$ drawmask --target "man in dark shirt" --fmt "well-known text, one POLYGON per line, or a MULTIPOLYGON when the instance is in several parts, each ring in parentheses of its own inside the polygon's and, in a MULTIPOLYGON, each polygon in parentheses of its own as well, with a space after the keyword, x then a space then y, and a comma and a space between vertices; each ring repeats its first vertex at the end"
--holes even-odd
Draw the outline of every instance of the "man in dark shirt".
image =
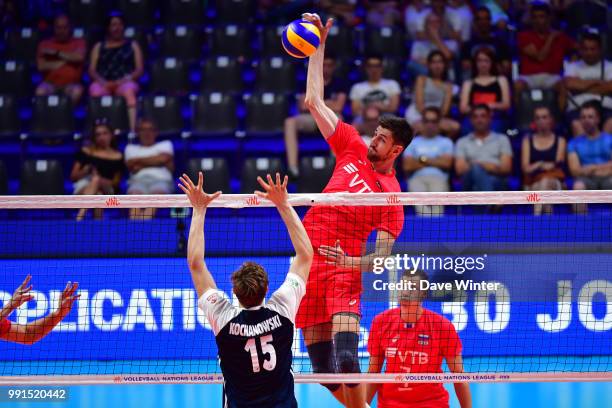
POLYGON ((512 64, 509 51, 506 44, 493 30, 491 12, 485 5, 477 8, 474 19, 472 38, 464 43, 461 49, 461 59, 463 72, 470 74, 472 70, 472 58, 477 50, 482 47, 488 47, 494 51, 500 74, 510 77, 512 64))

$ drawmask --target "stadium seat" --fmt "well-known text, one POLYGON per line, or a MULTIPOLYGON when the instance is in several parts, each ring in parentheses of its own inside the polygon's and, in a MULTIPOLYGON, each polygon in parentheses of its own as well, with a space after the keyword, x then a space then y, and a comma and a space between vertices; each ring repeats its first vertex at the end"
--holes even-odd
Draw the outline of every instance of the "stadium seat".
POLYGON ((0 161, 0 195, 7 195, 8 193, 8 176, 6 167, 4 163, 5 162, 0 161))
POLYGON ((250 55, 251 51, 250 40, 250 36, 247 28, 235 25, 227 25, 225 26, 209 27, 207 31, 209 42, 209 47, 212 55, 226 55, 236 57, 245 57, 250 55))
POLYGON ((225 158, 193 158, 188 161, 186 172, 189 177, 193 180, 198 180, 198 171, 203 171, 205 180, 204 185, 206 193, 213 193, 217 191, 221 191, 224 193, 231 193, 230 184, 230 175, 228 163, 225 158))
POLYGON ((242 92, 243 88, 243 82, 241 66, 239 62, 234 58, 223 56, 217 56, 206 60, 203 64, 202 69, 201 91, 212 91, 236 93, 242 92))
POLYGON ((236 103, 234 97, 226 93, 212 92, 191 97, 191 102, 192 132, 197 135, 214 135, 226 133, 233 134, 238 127, 238 120, 236 114, 236 103))
POLYGON ((267 26, 262 29, 260 33, 260 45, 261 55, 269 57, 270 56, 285 55, 285 52, 282 46, 281 40, 283 31, 286 26, 267 26))
POLYGON ((0 89, 0 94, 9 94, 21 99, 22 98, 30 97, 33 91, 32 90, 30 72, 28 65, 24 61, 8 60, 0 62, 0 89))
POLYGON ((400 28, 384 27, 379 28, 370 28, 366 30, 366 34, 365 49, 366 55, 375 54, 386 56, 401 57, 406 56, 408 49, 405 42, 404 32, 400 28))
POLYGON ((136 41, 141 48, 143 55, 145 62, 150 52, 150 44, 152 41, 148 32, 146 29, 133 26, 127 26, 124 31, 125 38, 136 41))
POLYGON ((202 51, 202 33, 197 27, 179 26, 174 27, 167 27, 162 31, 160 43, 160 51, 162 56, 167 57, 175 57, 189 62, 193 62, 200 59, 202 51))
POLYGON ((21 171, 20 190, 20 195, 61 195, 65 193, 64 188, 64 180, 62 164, 57 160, 26 160, 22 165, 21 171))
POLYGON ((330 29, 326 43, 326 52, 338 58, 350 58, 354 56, 355 52, 355 47, 353 43, 353 35, 351 30, 343 26, 335 25, 330 29))
POLYGON ((21 132, 21 128, 16 101, 14 96, 8 95, 0 95, 0 139, 5 138, 12 138, 16 136, 21 132))
POLYGON ((29 62, 33 64, 35 63, 37 47, 39 40, 39 33, 35 28, 27 27, 23 27, 23 28, 12 30, 7 33, 6 52, 7 57, 29 62))
POLYGON ((143 97, 140 101, 140 105, 139 109, 143 117, 153 118, 160 134, 166 136, 177 135, 183 130, 183 119, 181 115, 181 104, 179 98, 175 96, 169 96, 152 95, 143 97))
POLYGON ((94 27, 90 28, 86 27, 73 27, 73 38, 83 39, 85 41, 87 49, 90 50, 96 43, 104 38, 104 33, 103 29, 94 27))
POLYGON ((297 189, 299 193, 320 193, 327 184, 332 175, 335 164, 335 160, 333 157, 317 156, 315 157, 303 157, 300 162, 300 176, 297 183, 297 189))
POLYGON ((72 102, 66 95, 50 95, 48 96, 36 96, 33 100, 33 110, 30 134, 35 137, 49 137, 51 138, 73 136, 75 129, 75 125, 72 102))
POLYGON ((121 11, 125 19, 127 25, 132 26, 149 28, 153 26, 154 22, 154 0, 119 0, 118 5, 119 10, 121 11))
POLYGON ((294 93, 296 88, 296 81, 295 66, 290 60, 280 57, 271 57, 260 61, 256 69, 255 90, 260 91, 283 93, 294 93))
POLYGON ((241 173, 241 180, 240 193, 245 194, 252 194, 256 189, 261 191, 261 187, 257 181, 257 177, 260 176, 265 179, 266 175, 269 174, 273 175, 277 172, 284 174, 281 158, 249 158, 244 161, 241 173))
POLYGON ((385 78, 394 79, 401 84, 402 82, 402 73, 404 64, 404 60, 395 58, 385 58, 383 61, 383 77, 385 78))
POLYGON ((255 14, 254 0, 234 0, 230 1, 226 0, 216 0, 215 4, 216 12, 216 21, 228 23, 239 23, 246 24, 255 14))
POLYGON ((162 93, 170 95, 185 95, 189 90, 189 74, 187 65, 180 60, 173 57, 168 57, 156 61, 152 64, 151 75, 150 91, 156 93, 162 93))
POLYGON ((533 120, 533 113, 535 108, 539 106, 546 106, 550 109, 557 121, 560 119, 558 108, 557 93, 553 90, 543 90, 535 89, 533 90, 526 90, 521 93, 518 105, 516 109, 516 125, 519 130, 522 131, 528 130, 533 120))
POLYGON ((282 132, 284 121, 287 116, 288 110, 287 98, 283 95, 271 93, 256 93, 247 98, 246 105, 247 112, 246 117, 246 129, 247 133, 271 136, 282 132))
POLYGON ((174 25, 202 25, 205 17, 204 1, 200 0, 163 0, 162 14, 163 18, 165 24, 174 25))
POLYGON ((124 98, 119 96, 103 96, 98 98, 90 97, 88 101, 86 125, 85 132, 89 132, 91 130, 95 120, 104 118, 116 132, 123 133, 129 131, 129 121, 127 113, 127 106, 124 98))
POLYGON ((107 1, 101 0, 70 0, 68 8, 68 13, 73 24, 75 25, 87 27, 101 27, 104 25, 105 19, 108 14, 107 1))
POLYGON ((579 33, 585 26, 594 27, 601 29, 605 32, 607 27, 607 11, 604 2, 597 5, 595 1, 588 1, 583 0, 579 1, 575 1, 568 5, 564 14, 565 16, 570 33, 575 34, 579 33))

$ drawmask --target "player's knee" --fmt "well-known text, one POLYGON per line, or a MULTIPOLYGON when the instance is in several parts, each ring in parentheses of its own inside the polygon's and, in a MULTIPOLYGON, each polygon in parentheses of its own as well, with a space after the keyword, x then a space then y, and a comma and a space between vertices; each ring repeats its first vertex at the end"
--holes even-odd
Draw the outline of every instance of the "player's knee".
MULTIPOLYGON (((307 346, 307 350, 312 364, 313 373, 333 373, 331 362, 332 346, 331 341, 325 341, 323 342, 318 342, 307 346)), ((332 392, 334 392, 340 388, 340 384, 332 383, 334 384, 320 384, 327 388, 332 392)))
MULTIPOLYGON (((334 337, 334 356, 337 372, 345 374, 350 373, 361 373, 358 357, 358 346, 359 338, 358 334, 351 332, 339 332, 334 337)), ((347 387, 355 387, 359 384, 346 384, 347 387)))

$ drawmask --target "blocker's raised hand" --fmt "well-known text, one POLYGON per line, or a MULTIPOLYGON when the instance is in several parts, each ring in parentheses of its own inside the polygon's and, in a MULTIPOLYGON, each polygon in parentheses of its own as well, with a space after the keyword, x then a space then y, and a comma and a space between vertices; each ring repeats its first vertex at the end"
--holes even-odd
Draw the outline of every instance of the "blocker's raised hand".
POLYGON ((319 15, 315 13, 303 13, 302 16, 303 19, 312 23, 319 29, 320 33, 321 40, 321 44, 325 43, 328 33, 334 22, 333 18, 328 18, 328 19, 325 25, 323 25, 322 21, 319 15))
POLYGON ((255 190, 255 194, 259 197, 267 199, 273 202, 277 206, 282 205, 287 203, 288 197, 287 187, 288 181, 288 176, 285 176, 283 181, 281 184, 281 178, 279 173, 277 171, 276 176, 276 181, 274 182, 270 174, 267 175, 267 183, 260 177, 257 178, 257 180, 264 190, 266 192, 256 191, 255 190))
POLYGON ((199 171, 198 178, 198 184, 194 185, 190 178, 185 173, 179 178, 181 182, 177 185, 187 196, 191 203, 194 209, 204 209, 216 198, 221 195, 221 191, 218 191, 212 194, 208 194, 203 191, 203 173, 199 171))

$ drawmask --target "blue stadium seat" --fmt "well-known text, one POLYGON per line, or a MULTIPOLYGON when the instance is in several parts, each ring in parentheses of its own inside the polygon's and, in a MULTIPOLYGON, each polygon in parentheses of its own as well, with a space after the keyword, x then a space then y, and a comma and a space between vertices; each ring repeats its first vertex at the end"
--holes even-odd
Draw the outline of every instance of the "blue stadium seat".
POLYGON ((266 175, 269 174, 274 175, 277 171, 284 175, 284 171, 281 159, 277 158, 262 157, 258 158, 249 158, 245 160, 241 172, 241 183, 240 192, 243 194, 251 194, 256 190, 261 190, 261 187, 256 179, 259 176, 265 179, 266 175))
POLYGON ((162 14, 164 23, 170 25, 203 25, 205 15, 204 4, 205 2, 200 0, 166 0, 162 2, 162 14))
POLYGON ((259 136, 271 136, 280 135, 283 129, 284 120, 287 116, 288 108, 287 96, 265 92, 263 93, 257 93, 246 97, 246 128, 247 134, 259 136))
POLYGON ((217 191, 221 191, 224 193, 231 193, 230 184, 230 175, 228 162, 223 158, 202 157, 204 158, 193 158, 188 161, 186 171, 187 175, 193 180, 198 180, 198 172, 202 171, 205 179, 204 188, 206 192, 213 193, 217 191))
POLYGON ((221 92, 238 93, 242 92, 244 86, 243 81, 241 65, 236 58, 225 56, 218 56, 209 58, 202 64, 201 83, 201 91, 214 91, 221 92))
POLYGON ((161 136, 175 136, 181 133, 183 129, 183 119, 181 113, 181 103, 179 98, 175 96, 148 95, 141 98, 139 102, 139 111, 143 117, 152 118, 155 122, 161 136))
POLYGON ((98 98, 90 97, 88 102, 85 132, 89 132, 96 120, 101 119, 106 119, 112 128, 117 132, 122 134, 129 131, 129 121, 127 111, 127 106, 124 98, 119 96, 103 96, 98 98))
POLYGON ((255 1, 251 0, 234 0, 230 1, 226 0, 215 0, 216 17, 216 21, 227 23, 237 23, 246 24, 255 14, 255 1))
POLYGON ((281 40, 282 38, 282 33, 285 27, 286 26, 266 26, 259 29, 260 45, 260 54, 263 56, 270 56, 285 55, 285 52, 282 46, 281 40))
POLYGON ((19 118, 16 99, 14 96, 8 95, 0 95, 0 140, 10 138, 14 138, 21 133, 21 124, 19 118))
POLYGON ((297 182, 297 189, 299 193, 320 193, 327 184, 332 175, 334 169, 335 163, 334 157, 328 156, 317 156, 313 157, 303 157, 300 162, 300 177, 297 182))
POLYGON ((238 127, 238 119, 236 115, 236 102, 233 96, 226 93, 212 92, 190 97, 192 124, 191 128, 194 135, 206 136, 233 135, 238 127))
POLYGON ((8 193, 8 176, 7 172, 6 167, 3 161, 0 161, 0 195, 7 195, 8 193))
POLYGON ((296 78, 295 67, 292 61, 288 59, 280 57, 269 57, 271 58, 262 59, 257 66, 256 70, 255 89, 257 91, 263 92, 290 93, 294 93, 296 88, 296 78))
POLYGON ((68 13, 73 24, 88 27, 101 27, 104 25, 105 19, 108 14, 109 10, 108 8, 109 2, 101 0, 69 0, 68 13))
POLYGON ((175 57, 189 62, 193 62, 200 59, 202 51, 202 34, 199 28, 181 25, 182 26, 168 27, 164 28, 161 33, 160 44, 160 52, 163 57, 175 57))
POLYGON ((251 53, 250 35, 247 27, 230 24, 225 26, 208 27, 206 31, 208 35, 209 47, 211 55, 226 55, 236 57, 248 57, 251 53))
POLYGON ((23 164, 21 169, 20 186, 20 195, 61 195, 65 193, 64 186, 64 178, 62 164, 56 160, 26 160, 23 164))
POLYGON ((70 99, 64 95, 49 95, 47 96, 36 96, 33 100, 33 112, 30 133, 32 137, 55 138, 69 137, 75 134, 75 121, 72 103, 70 99))
POLYGON ((38 32, 35 28, 27 27, 23 27, 19 29, 14 29, 6 32, 6 53, 7 57, 25 61, 34 64, 35 62, 37 48, 40 36, 38 32))
POLYGON ((352 58, 355 54, 354 36, 352 30, 346 27, 335 24, 330 30, 328 36, 326 43, 326 52, 338 58, 352 58))
POLYGON ((118 7, 125 19, 127 25, 148 28, 152 27, 154 23, 155 1, 153 0, 118 0, 118 7))
POLYGON ((172 57, 156 60, 152 65, 151 76, 150 91, 154 93, 163 93, 169 95, 184 95, 188 93, 190 87, 189 80, 189 72, 187 64, 179 59, 172 57))
POLYGON ((401 28, 395 27, 371 27, 366 29, 365 36, 365 55, 376 54, 385 56, 404 57, 408 54, 408 46, 407 48, 404 32, 401 28))
POLYGON ((21 99, 29 97, 32 95, 32 87, 30 74, 30 70, 28 64, 22 61, 14 60, 6 60, 1 62, 0 63, 0 94, 9 94, 21 99))

